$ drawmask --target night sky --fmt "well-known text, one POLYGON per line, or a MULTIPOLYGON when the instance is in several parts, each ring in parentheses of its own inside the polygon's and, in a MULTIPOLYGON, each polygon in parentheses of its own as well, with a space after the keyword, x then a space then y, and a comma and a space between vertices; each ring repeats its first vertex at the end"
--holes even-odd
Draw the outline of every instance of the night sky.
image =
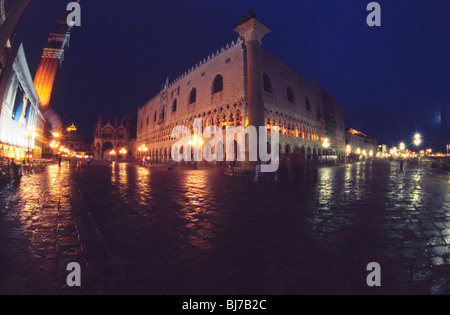
MULTIPOLYGON (((448 139, 438 128, 440 124, 440 104, 450 101, 450 0, 398 0, 378 1, 382 9, 382 27, 369 28, 366 23, 368 0, 291 1, 245 0, 221 1, 214 0, 154 1, 82 0, 82 26, 75 29, 55 89, 53 106, 67 124, 76 123, 80 132, 91 138, 98 115, 102 113, 104 120, 121 117, 131 110, 143 105, 160 90, 167 76, 171 81, 209 55, 237 38, 237 34, 232 30, 237 24, 233 19, 247 13, 249 6, 255 11, 258 19, 273 31, 263 39, 263 48, 295 69, 310 80, 315 72, 319 84, 343 106, 347 126, 357 129, 391 145, 401 141, 410 142, 415 131, 423 132, 425 145, 433 145, 437 134, 448 139)), ((54 29, 57 19, 63 16, 69 0, 32 1, 19 22, 15 39, 23 41, 32 76, 34 76, 49 33, 54 29)))

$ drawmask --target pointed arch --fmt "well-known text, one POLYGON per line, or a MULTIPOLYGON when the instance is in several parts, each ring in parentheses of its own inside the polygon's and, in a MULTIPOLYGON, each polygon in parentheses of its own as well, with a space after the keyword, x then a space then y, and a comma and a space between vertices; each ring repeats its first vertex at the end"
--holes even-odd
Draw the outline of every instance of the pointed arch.
POLYGON ((223 79, 222 75, 218 74, 215 78, 213 82, 212 89, 212 94, 215 94, 219 92, 223 91, 223 79))

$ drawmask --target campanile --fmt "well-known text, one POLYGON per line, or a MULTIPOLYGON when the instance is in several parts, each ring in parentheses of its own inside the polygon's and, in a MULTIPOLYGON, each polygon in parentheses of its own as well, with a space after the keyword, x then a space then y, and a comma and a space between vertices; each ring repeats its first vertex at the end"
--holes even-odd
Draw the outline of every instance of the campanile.
POLYGON ((41 59, 34 81, 35 86, 40 99, 40 109, 44 112, 50 109, 53 89, 56 77, 64 60, 64 56, 69 46, 70 37, 73 27, 69 27, 66 20, 68 12, 63 19, 58 20, 56 28, 49 36, 47 45, 44 49, 41 59))

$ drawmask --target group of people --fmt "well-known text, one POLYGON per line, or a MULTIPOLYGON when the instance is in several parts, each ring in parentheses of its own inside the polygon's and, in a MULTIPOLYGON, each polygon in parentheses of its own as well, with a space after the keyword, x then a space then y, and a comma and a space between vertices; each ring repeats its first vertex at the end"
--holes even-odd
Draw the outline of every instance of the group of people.
POLYGON ((261 173, 261 162, 258 162, 255 167, 253 181, 258 182, 294 183, 297 184, 303 182, 306 180, 316 183, 318 179, 318 169, 320 162, 318 158, 314 157, 308 160, 303 152, 295 152, 290 154, 286 154, 281 157, 277 172, 261 173))
POLYGON ((16 163, 13 159, 10 165, 13 172, 14 183, 19 183, 21 178, 23 175, 24 171, 26 172, 29 170, 27 169, 31 169, 33 167, 29 164, 28 168, 26 165, 26 161, 24 160, 23 164, 16 163))

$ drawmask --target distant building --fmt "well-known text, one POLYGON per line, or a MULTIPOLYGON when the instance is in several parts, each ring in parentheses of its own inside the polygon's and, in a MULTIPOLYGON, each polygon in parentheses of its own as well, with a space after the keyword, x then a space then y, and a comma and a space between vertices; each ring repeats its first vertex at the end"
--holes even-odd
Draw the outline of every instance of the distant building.
MULTIPOLYGON (((345 126, 343 110, 341 106, 337 104, 335 100, 329 94, 322 90, 321 93, 321 102, 323 105, 323 113, 325 124, 325 128, 326 136, 331 139, 329 151, 330 155, 338 155, 340 151, 344 148, 346 143, 345 134, 345 126)), ((342 154, 340 156, 342 159, 342 154)))
POLYGON ((349 128, 346 131, 345 139, 346 137, 347 154, 352 156, 359 160, 364 160, 368 158, 376 157, 377 152, 378 148, 376 139, 354 129, 349 128))
POLYGON ((75 132, 69 132, 67 131, 62 135, 61 140, 61 144, 66 148, 67 148, 72 151, 79 153, 87 153, 91 152, 91 149, 92 143, 91 143, 85 139, 87 138, 83 135, 74 133, 75 132))
POLYGON ((116 154, 118 160, 123 160, 133 158, 136 151, 135 149, 136 145, 135 134, 133 134, 134 127, 132 117, 126 115, 119 125, 117 118, 112 125, 109 120, 106 124, 103 124, 103 119, 99 117, 94 133, 93 152, 94 159, 99 160, 105 160, 113 156, 110 154, 113 150, 116 154), (121 154, 118 152, 122 149, 127 150, 126 154, 121 154))

